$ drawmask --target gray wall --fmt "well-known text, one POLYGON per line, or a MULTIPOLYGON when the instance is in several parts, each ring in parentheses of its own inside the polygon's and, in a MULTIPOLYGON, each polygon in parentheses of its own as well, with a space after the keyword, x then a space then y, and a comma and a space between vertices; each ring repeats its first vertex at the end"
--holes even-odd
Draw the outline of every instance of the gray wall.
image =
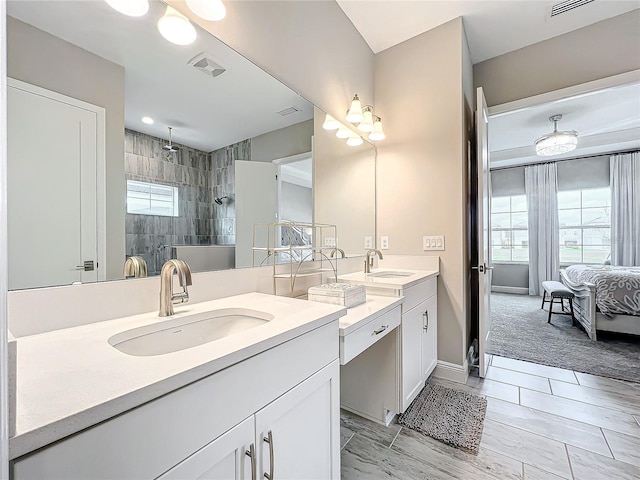
POLYGON ((313 192, 311 188, 305 187, 295 184, 283 181, 281 183, 280 198, 280 202, 282 206, 281 216, 281 220, 287 220, 297 222, 311 222, 313 217, 313 192))
POLYGON ((11 17, 7 17, 7 76, 102 107, 106 109, 106 228, 107 239, 106 252, 107 264, 106 279, 121 278, 125 252, 124 214, 125 210, 124 151, 124 68, 11 17))
POLYGON ((496 105, 638 69, 640 68, 640 8, 545 41, 537 43, 474 65, 474 85, 483 87, 489 106, 496 105))
POLYGON ((251 151, 250 158, 254 161, 265 161, 269 162, 275 159, 291 156, 303 153, 310 152, 312 148, 312 139, 314 132, 314 120, 310 119, 287 127, 269 132, 251 139, 251 151))
POLYGON ((179 217, 133 214, 125 213, 126 256, 141 255, 147 263, 149 275, 159 274, 164 262, 170 258, 171 249, 163 246, 184 245, 208 245, 212 243, 213 216, 211 178, 211 157, 205 152, 178 144, 179 150, 173 154, 162 149, 165 140, 138 132, 125 130, 125 179, 134 180, 178 187, 178 197, 179 217))
POLYGON ((223 22, 207 22, 194 15, 186 6, 183 0, 168 0, 168 3, 231 47, 299 93, 314 104, 337 118, 343 118, 348 104, 354 93, 358 93, 365 103, 374 103, 374 54, 336 2, 320 0, 294 1, 253 0, 226 2, 227 14, 223 22))

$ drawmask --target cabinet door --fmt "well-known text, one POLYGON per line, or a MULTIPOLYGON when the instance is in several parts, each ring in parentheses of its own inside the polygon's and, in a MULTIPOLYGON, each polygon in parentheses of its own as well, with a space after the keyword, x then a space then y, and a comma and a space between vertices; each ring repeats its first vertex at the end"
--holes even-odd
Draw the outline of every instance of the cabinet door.
POLYGON ((256 425, 259 459, 258 478, 274 478, 278 480, 340 479, 339 411, 339 361, 336 360, 261 410, 256 415, 256 425))
POLYGON ((255 417, 251 416, 196 452, 164 474, 158 479, 165 480, 185 480, 189 479, 216 480, 255 480, 257 473, 257 458, 255 444, 255 417), (248 451, 251 456, 247 455, 248 451))
POLYGON ((435 369, 437 362, 437 297, 434 295, 425 302, 425 307, 423 311, 422 350, 421 354, 422 364, 421 374, 423 383, 435 369))
POLYGON ((424 384, 422 367, 423 319, 423 315, 427 309, 425 300, 407 312, 403 312, 402 319, 402 364, 401 368, 402 374, 402 411, 406 410, 414 398, 418 395, 424 384))

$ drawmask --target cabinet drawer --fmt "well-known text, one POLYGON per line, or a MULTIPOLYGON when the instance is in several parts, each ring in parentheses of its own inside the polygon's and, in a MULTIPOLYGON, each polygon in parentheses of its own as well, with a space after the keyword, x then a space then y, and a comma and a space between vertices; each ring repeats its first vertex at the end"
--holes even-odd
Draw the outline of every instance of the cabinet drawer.
POLYGON ((401 308, 398 306, 391 310, 371 320, 361 327, 349 334, 340 338, 340 364, 344 365, 400 325, 401 317, 401 308))
POLYGON ((428 298, 436 294, 437 284, 437 278, 435 277, 426 280, 403 290, 401 294, 405 297, 403 305, 403 312, 407 312, 428 298))

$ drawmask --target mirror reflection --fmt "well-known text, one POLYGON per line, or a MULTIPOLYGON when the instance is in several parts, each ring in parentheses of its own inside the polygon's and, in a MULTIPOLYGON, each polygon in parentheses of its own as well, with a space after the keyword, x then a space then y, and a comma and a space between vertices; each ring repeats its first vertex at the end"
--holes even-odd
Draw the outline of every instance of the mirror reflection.
POLYGON ((100 1, 8 1, 9 287, 15 289, 119 279, 138 274, 131 265, 144 260, 149 275, 157 274, 167 258, 183 258, 197 271, 252 266, 253 224, 283 221, 336 223, 338 246, 350 254, 362 254, 365 236, 375 237, 375 148, 367 143, 353 149, 322 127, 324 113, 198 26, 196 41, 188 46, 172 45, 159 34, 156 24, 167 6, 156 0, 145 17, 126 17, 100 1), (136 257, 125 269, 125 259, 136 257))

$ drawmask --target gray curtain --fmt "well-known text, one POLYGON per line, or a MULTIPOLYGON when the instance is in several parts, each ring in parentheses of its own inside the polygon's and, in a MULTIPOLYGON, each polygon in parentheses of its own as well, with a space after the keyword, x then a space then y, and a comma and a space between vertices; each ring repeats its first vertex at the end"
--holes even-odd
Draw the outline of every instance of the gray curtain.
POLYGON ((611 261, 612 265, 629 266, 640 266, 640 152, 610 156, 610 172, 612 203, 611 210, 611 236, 612 244, 611 261))
POLYGON ((559 280, 559 229, 557 191, 557 168, 555 163, 532 165, 525 168, 525 189, 528 211, 529 261, 529 295, 540 295, 542 291, 541 282, 548 280, 559 280))

